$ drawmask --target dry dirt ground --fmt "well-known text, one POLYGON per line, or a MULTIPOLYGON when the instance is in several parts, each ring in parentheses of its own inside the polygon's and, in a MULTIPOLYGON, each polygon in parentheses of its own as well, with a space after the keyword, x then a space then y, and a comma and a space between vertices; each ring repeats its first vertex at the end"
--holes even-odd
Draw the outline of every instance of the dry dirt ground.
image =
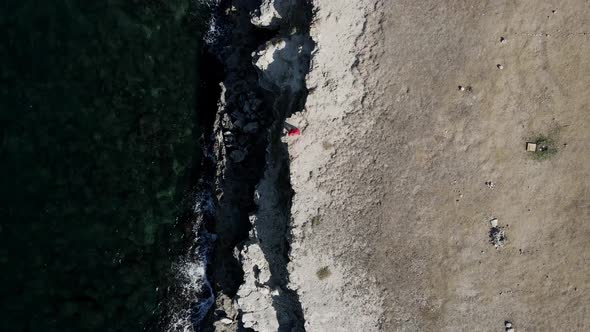
POLYGON ((590 1, 537 1, 400 0, 396 1, 315 0, 317 13, 311 35, 318 44, 308 79, 309 95, 306 110, 289 120, 303 128, 302 136, 286 138, 291 156, 291 179, 295 193, 292 211, 291 287, 299 292, 308 331, 505 331, 505 320, 513 323, 516 331, 589 331, 590 323, 590 1), (550 136, 557 151, 541 161, 525 150, 525 143, 541 135, 550 136), (504 246, 496 248, 489 242, 490 220, 495 217, 507 236, 504 246))

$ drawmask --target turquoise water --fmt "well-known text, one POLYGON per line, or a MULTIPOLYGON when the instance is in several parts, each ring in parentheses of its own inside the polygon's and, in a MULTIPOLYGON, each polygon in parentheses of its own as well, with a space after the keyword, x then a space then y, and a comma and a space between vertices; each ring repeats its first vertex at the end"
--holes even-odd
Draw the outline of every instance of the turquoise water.
POLYGON ((179 217, 191 202, 186 199, 199 159, 199 90, 198 62, 207 12, 194 1, 180 0, 56 0, 52 1, 6 0, 0 3, 0 63, 0 162, 0 242, 0 325, 2 331, 140 331, 161 329, 166 323, 172 276, 172 266, 187 245, 186 226, 179 217))

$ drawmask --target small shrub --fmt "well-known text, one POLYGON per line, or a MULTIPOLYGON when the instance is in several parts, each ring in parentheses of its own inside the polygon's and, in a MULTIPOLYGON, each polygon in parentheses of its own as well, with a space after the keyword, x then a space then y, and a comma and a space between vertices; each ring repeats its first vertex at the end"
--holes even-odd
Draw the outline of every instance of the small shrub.
POLYGON ((330 268, 326 266, 319 269, 316 273, 318 279, 323 280, 329 277, 330 277, 331 273, 329 269, 330 268))
POLYGON ((311 219, 311 223, 312 227, 316 227, 320 225, 321 223, 321 219, 319 215, 316 216, 315 216, 311 219))
POLYGON ((534 159, 540 161, 545 160, 549 158, 557 153, 557 143, 554 134, 551 134, 547 136, 542 134, 538 134, 532 141, 537 144, 537 149, 532 155, 534 159))

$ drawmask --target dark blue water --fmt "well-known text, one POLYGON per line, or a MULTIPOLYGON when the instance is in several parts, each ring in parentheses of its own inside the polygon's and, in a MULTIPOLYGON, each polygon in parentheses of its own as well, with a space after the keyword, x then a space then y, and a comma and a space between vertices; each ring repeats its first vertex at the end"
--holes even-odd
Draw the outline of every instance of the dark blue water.
POLYGON ((0 331, 138 331, 163 329, 173 308, 168 301, 173 295, 174 264, 188 247, 190 228, 182 217, 191 204, 191 184, 198 175, 201 127, 199 62, 202 36, 207 20, 207 10, 193 0, 52 0, 2 0, 0 7, 0 193, 0 331))

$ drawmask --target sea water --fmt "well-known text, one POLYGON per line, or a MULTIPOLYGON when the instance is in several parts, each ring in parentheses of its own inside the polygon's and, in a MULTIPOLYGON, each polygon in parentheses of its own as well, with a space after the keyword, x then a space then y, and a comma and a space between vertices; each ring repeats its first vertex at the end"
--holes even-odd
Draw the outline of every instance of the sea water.
POLYGON ((179 272, 192 282, 204 282, 204 262, 179 262, 195 239, 195 219, 190 216, 196 195, 192 186, 199 173, 201 125, 198 64, 208 20, 207 6, 195 0, 56 0, 50 1, 6 0, 0 3, 0 181, 0 331, 136 331, 165 330, 187 317, 177 311, 183 301, 170 301, 183 287, 174 284, 179 272))

